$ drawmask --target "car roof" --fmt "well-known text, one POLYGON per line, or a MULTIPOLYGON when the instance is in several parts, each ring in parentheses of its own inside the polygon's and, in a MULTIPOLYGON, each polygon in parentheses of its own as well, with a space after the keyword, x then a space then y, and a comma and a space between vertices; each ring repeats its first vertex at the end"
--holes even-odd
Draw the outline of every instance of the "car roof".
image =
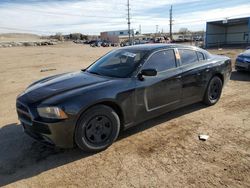
POLYGON ((130 46, 119 48, 122 49, 134 50, 149 51, 147 52, 152 53, 158 50, 164 49, 175 48, 182 49, 180 48, 186 49, 197 50, 201 52, 205 55, 207 59, 211 58, 211 54, 207 51, 198 47, 194 46, 185 45, 172 43, 170 44, 156 43, 158 44, 142 44, 130 46))
POLYGON ((174 48, 185 48, 194 49, 198 49, 197 47, 185 45, 177 44, 171 43, 173 44, 164 44, 160 43, 158 44, 140 44, 132 46, 123 47, 122 49, 140 50, 153 51, 161 49, 174 48))

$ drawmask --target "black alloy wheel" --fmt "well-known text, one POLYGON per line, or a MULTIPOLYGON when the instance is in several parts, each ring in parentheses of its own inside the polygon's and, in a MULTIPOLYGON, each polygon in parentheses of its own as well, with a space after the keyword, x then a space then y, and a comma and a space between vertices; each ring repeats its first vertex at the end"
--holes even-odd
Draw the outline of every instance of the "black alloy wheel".
POLYGON ((84 131, 85 131, 86 139, 87 137, 88 141, 92 143, 93 144, 100 144, 106 141, 110 136, 112 132, 112 123, 110 119, 105 116, 99 115, 97 116, 92 118, 87 124, 84 131))
POLYGON ((109 106, 103 105, 97 105, 93 107, 92 107, 82 114, 79 120, 78 121, 75 132, 75 141, 78 147, 83 150, 85 151, 92 152, 97 152, 105 149, 111 145, 117 138, 120 130, 120 121, 119 117, 115 111, 111 108, 109 106))
POLYGON ((220 89, 221 85, 220 80, 216 79, 211 84, 211 85, 209 89, 209 99, 211 100, 215 100, 217 99, 219 95, 221 90, 220 91, 221 87, 220 89))
POLYGON ((210 81, 206 90, 206 93, 205 93, 203 102, 207 104, 208 105, 213 105, 217 103, 220 98, 222 90, 223 84, 222 85, 222 81, 218 76, 214 76, 210 81))

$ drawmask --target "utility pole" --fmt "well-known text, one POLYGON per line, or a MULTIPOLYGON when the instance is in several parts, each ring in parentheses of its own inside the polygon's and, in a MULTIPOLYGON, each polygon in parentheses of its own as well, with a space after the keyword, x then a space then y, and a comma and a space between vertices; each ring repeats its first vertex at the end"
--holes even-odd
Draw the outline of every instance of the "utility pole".
POLYGON ((127 16, 128 23, 128 27, 129 41, 130 46, 131 44, 131 33, 130 24, 131 26, 130 17, 130 4, 129 0, 127 0, 127 14, 128 18, 127 16))
POLYGON ((139 25, 139 34, 141 34, 141 25, 139 25))
POLYGON ((158 29, 159 25, 156 25, 156 36, 158 33, 158 29))
POLYGON ((170 39, 172 40, 173 39, 172 34, 172 27, 173 23, 172 12, 172 6, 171 4, 170 13, 170 18, 169 23, 170 21, 170 39))

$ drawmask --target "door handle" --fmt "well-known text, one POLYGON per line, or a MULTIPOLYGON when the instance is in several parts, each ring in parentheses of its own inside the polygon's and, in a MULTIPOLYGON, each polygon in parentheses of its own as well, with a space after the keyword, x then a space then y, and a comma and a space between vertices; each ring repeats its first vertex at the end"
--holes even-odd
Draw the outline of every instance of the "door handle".
POLYGON ((177 76, 174 78, 179 79, 181 78, 181 76, 177 76))
POLYGON ((204 71, 209 72, 211 70, 208 68, 204 71))

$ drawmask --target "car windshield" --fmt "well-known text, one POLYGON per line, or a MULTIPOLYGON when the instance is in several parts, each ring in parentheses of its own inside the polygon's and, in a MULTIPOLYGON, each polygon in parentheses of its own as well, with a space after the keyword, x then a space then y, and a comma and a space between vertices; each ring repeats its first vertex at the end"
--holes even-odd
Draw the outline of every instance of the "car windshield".
POLYGON ((98 60, 86 70, 86 71, 90 73, 95 74, 112 77, 124 78, 129 77, 134 73, 140 63, 140 62, 146 54, 146 51, 141 50, 123 49, 117 49, 119 50, 112 51, 109 53, 105 55, 98 60))

